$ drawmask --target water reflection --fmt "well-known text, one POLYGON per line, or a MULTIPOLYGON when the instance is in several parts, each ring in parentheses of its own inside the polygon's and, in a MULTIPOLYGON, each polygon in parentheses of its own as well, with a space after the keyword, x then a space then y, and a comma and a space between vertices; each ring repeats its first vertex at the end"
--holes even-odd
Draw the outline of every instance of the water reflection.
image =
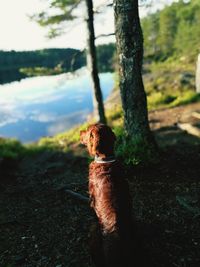
MULTIPOLYGON (((42 136, 53 135, 71 128, 75 124, 83 122, 92 110, 92 100, 91 85, 89 77, 86 73, 83 73, 78 76, 70 77, 65 74, 54 76, 28 78, 24 79, 19 82, 15 82, 8 84, 0 85, 0 136, 11 137, 17 138, 24 142, 28 142, 36 140, 42 136)), ((110 73, 100 74, 100 78, 104 99, 108 96, 113 87, 113 75, 110 73)))
POLYGON ((87 116, 89 112, 89 108, 87 111, 87 109, 83 111, 78 111, 68 115, 65 115, 61 116, 49 126, 47 130, 49 135, 55 135, 56 133, 65 131, 65 130, 70 128, 73 125, 77 124, 81 121, 84 121, 87 116))
POLYGON ((15 81, 17 81, 15 80, 19 81, 24 78, 27 77, 27 76, 19 71, 18 66, 17 68, 13 67, 10 71, 9 69, 4 70, 0 70, 0 84, 3 84, 15 81))

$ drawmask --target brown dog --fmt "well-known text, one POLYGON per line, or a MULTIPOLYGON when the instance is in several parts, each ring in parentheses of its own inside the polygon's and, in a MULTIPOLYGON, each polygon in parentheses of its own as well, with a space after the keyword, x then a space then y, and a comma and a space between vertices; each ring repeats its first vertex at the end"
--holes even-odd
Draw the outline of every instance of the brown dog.
POLYGON ((88 127, 87 131, 81 131, 80 134, 81 143, 87 146, 90 155, 96 158, 94 160, 90 165, 89 170, 89 193, 91 202, 91 206, 94 210, 98 219, 99 226, 100 226, 96 232, 96 237, 93 237, 93 259, 96 265, 101 267, 108 266, 116 267, 143 266, 141 265, 133 265, 132 259, 134 254, 136 253, 137 242, 133 242, 134 237, 132 216, 131 211, 131 200, 127 181, 126 181, 123 169, 119 161, 116 160, 114 156, 114 145, 116 138, 114 134, 110 128, 103 124, 98 123, 88 127))

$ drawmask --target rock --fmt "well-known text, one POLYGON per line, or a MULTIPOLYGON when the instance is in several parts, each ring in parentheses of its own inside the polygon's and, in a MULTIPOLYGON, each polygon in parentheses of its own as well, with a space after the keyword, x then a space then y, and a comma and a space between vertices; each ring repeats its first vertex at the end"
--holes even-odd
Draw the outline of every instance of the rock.
POLYGON ((194 75, 192 73, 188 72, 184 72, 180 74, 180 82, 181 86, 188 85, 192 84, 192 81, 194 81, 194 75))

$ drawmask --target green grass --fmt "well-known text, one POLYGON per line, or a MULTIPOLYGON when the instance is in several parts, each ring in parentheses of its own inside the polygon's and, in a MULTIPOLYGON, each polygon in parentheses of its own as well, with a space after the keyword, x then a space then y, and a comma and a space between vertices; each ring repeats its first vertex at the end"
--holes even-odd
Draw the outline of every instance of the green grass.
POLYGON ((194 103, 200 101, 200 94, 198 94, 193 91, 188 91, 184 92, 177 96, 177 98, 168 106, 173 107, 183 105, 189 104, 190 103, 194 103))
POLYGON ((36 146, 49 149, 54 149, 61 150, 66 152, 66 151, 70 150, 71 145, 75 144, 73 143, 78 143, 80 138, 80 131, 86 129, 88 125, 88 123, 85 123, 80 126, 75 127, 68 131, 63 133, 58 134, 52 137, 44 137, 40 139, 36 145, 36 146))
MULTIPOLYGON (((12 139, 6 139, 0 138, 0 158, 12 159, 16 160, 28 155, 30 156, 32 155, 41 153, 45 151, 54 151, 67 152, 73 149, 73 145, 79 143, 79 135, 80 131, 87 128, 88 124, 89 123, 85 123, 80 126, 78 126, 66 132, 58 134, 52 137, 45 137, 41 138, 38 142, 26 145, 22 145, 18 140, 12 139)), ((116 105, 114 109, 107 111, 108 124, 112 127, 118 139, 117 146, 117 155, 123 158, 127 164, 138 164, 142 162, 148 162, 152 157, 151 148, 149 149, 145 143, 140 140, 129 141, 124 138, 125 136, 123 125, 123 114, 122 109, 120 105, 116 105)), ((158 92, 151 93, 148 97, 148 106, 149 110, 157 109, 162 108, 166 108, 178 106, 200 101, 200 94, 196 94, 192 89, 187 91, 181 92, 175 94, 171 94, 158 92)))
POLYGON ((147 97, 148 101, 148 109, 151 110, 162 108, 167 108, 174 107, 187 104, 196 102, 200 101, 200 94, 195 93, 193 90, 187 90, 189 91, 179 92, 180 93, 176 92, 175 94, 169 94, 165 93, 157 92, 151 94, 147 97))
MULTIPOLYGON (((189 61, 185 58, 176 59, 171 58, 164 62, 154 63, 145 66, 148 72, 144 77, 145 88, 147 93, 148 107, 149 111, 157 109, 174 107, 200 101, 200 94, 195 93, 194 88, 194 72, 195 70, 194 63, 189 61)), ((22 145, 19 141, 12 139, 6 139, 0 138, 0 159, 2 158, 19 159, 29 154, 29 156, 41 153, 45 151, 66 152, 73 150, 79 142, 79 132, 87 127, 89 123, 85 123, 82 125, 74 128, 66 132, 50 137, 43 137, 38 142, 27 145, 22 145)), ((106 115, 108 120, 108 124, 112 127, 118 139, 117 144, 117 155, 123 158, 126 163, 137 164, 148 161, 152 156, 152 149, 147 147, 146 143, 139 140, 129 141, 125 136, 123 125, 123 112, 120 103, 112 103, 111 108, 106 110, 106 115)), ((118 83, 117 78, 117 74, 115 78, 117 85, 118 83)))
POLYGON ((8 139, 0 138, 0 159, 2 158, 18 160, 25 156, 31 156, 37 154, 39 154, 45 151, 63 152, 67 152, 71 150, 71 145, 79 143, 79 135, 80 131, 85 129, 89 125, 86 123, 84 124, 76 127, 66 132, 56 135, 52 137, 45 137, 41 138, 38 142, 24 145, 19 142, 18 140, 14 139, 8 139))

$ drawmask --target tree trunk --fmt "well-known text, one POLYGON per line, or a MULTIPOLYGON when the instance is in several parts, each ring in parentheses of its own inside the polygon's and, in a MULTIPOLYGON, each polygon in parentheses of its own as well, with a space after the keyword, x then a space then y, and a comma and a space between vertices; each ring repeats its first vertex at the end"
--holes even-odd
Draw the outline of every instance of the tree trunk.
POLYGON ((131 139, 138 141, 148 141, 153 140, 149 126, 148 120, 147 103, 142 77, 143 46, 143 38, 138 9, 138 0, 114 0, 114 4, 115 22, 117 50, 119 59, 120 71, 120 89, 124 114, 124 121, 126 132, 131 139))
POLYGON ((86 1, 87 13, 87 20, 86 18, 87 24, 88 34, 88 38, 87 43, 88 41, 87 58, 87 63, 91 74, 93 86, 93 103, 95 115, 97 115, 98 119, 98 121, 102 123, 106 123, 106 119, 105 117, 103 100, 98 73, 97 61, 96 52, 95 42, 94 23, 93 4, 93 0, 84 0, 86 1))
POLYGON ((198 56, 196 70, 196 77, 195 81, 196 85, 196 92, 199 93, 200 93, 200 53, 198 56))

